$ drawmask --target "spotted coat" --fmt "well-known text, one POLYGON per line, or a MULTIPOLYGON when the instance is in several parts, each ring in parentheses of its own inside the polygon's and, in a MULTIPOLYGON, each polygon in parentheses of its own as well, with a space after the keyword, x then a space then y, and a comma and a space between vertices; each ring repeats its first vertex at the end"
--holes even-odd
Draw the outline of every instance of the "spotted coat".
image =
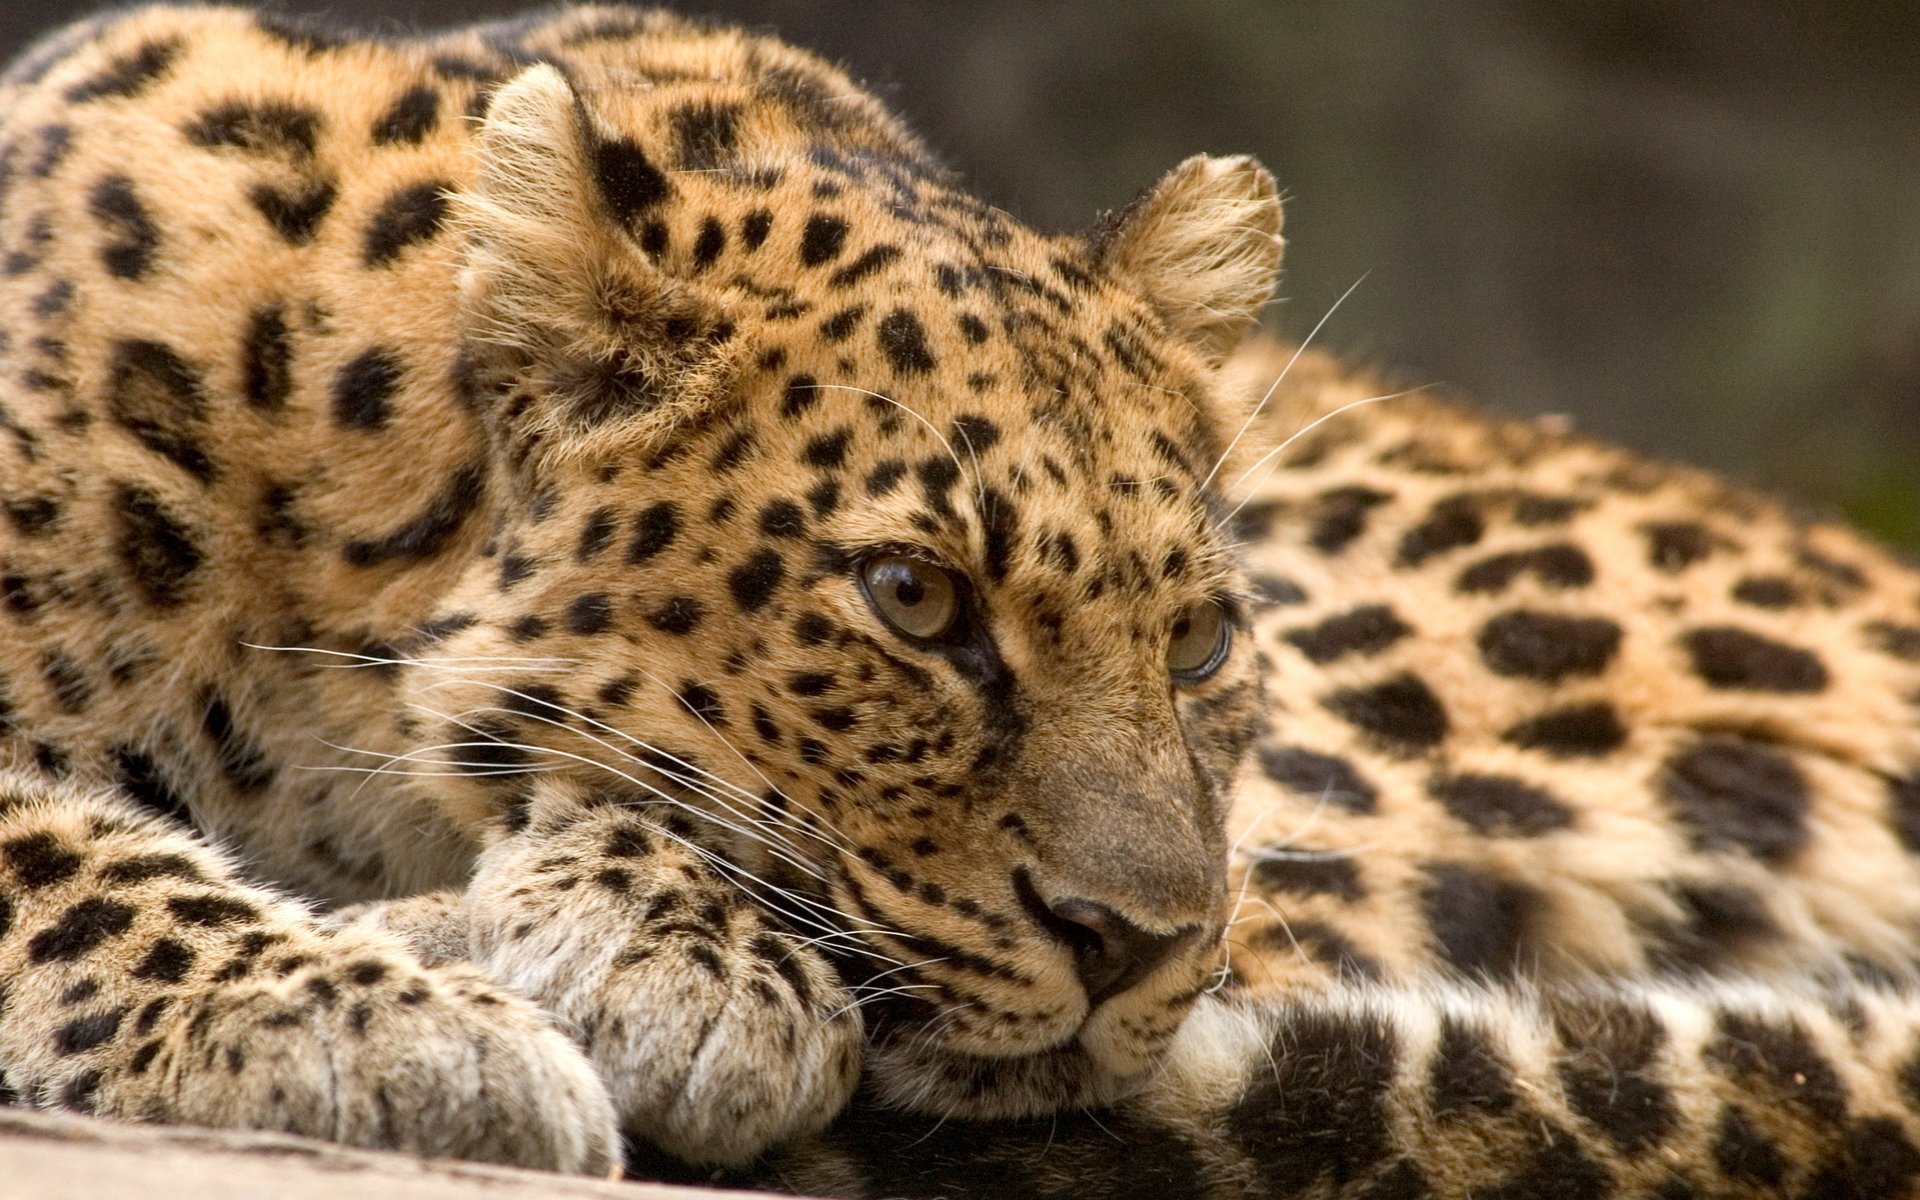
POLYGON ((837 71, 776 41, 634 10, 585 7, 423 39, 376 41, 240 10, 155 8, 80 25, 32 50, 0 80, 0 1068, 22 1100, 138 1119, 289 1130, 368 1145, 597 1171, 626 1146, 633 1169, 851 1194, 1897 1195, 1914 1180, 1916 1003, 1899 984, 1915 955, 1920 583, 1883 552, 1704 477, 1411 396, 1312 423, 1372 387, 1321 362, 1258 343, 1228 359, 1269 292, 1280 244, 1274 183, 1250 160, 1194 158, 1081 236, 1040 236, 969 196, 881 106, 837 71))

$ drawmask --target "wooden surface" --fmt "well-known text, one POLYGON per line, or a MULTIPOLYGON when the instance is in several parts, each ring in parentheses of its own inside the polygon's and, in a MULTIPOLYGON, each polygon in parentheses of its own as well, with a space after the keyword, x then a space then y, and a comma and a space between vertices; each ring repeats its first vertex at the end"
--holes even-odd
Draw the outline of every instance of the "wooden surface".
POLYGON ((287 1135, 159 1128, 0 1107, 0 1200, 465 1200, 719 1200, 748 1194, 647 1184, 612 1182, 356 1150, 287 1135))

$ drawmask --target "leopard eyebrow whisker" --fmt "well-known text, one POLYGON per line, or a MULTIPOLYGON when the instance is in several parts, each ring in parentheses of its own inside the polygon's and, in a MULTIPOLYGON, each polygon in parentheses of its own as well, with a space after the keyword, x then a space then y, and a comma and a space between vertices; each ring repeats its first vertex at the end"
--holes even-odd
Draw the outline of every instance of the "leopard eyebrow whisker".
MULTIPOLYGON (((931 421, 909 405, 892 397, 856 385, 820 383, 816 382, 806 390, 844 390, 867 396, 895 406, 922 424, 944 448, 958 470, 964 475, 967 466, 960 458, 951 443, 931 421)), ((975 488, 977 496, 984 500, 984 484, 975 458, 975 488)))
MULTIPOLYGON (((1307 423, 1259 458, 1231 482, 1225 490, 1229 496, 1253 473, 1264 466, 1268 469, 1259 482, 1263 484, 1274 468, 1273 461, 1296 441, 1320 425, 1360 407, 1401 398, 1418 393, 1435 385, 1424 384, 1408 389, 1349 401, 1307 423)), ((1219 520, 1222 525, 1230 523, 1259 492, 1257 483, 1239 502, 1219 520)))
POLYGON ((1324 313, 1295 350, 1278 375, 1249 414, 1200 484, 1200 489, 1203 493, 1211 484, 1238 444, 1257 420, 1269 401, 1322 329, 1350 296, 1365 282, 1371 272, 1363 272, 1324 313))

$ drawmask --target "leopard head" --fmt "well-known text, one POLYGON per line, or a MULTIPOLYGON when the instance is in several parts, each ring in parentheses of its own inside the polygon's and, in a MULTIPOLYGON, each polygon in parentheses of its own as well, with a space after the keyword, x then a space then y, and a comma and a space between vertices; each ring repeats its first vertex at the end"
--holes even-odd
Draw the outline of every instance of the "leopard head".
POLYGON ((1225 915, 1226 795, 1259 702, 1244 596, 1218 481, 1245 414, 1224 398, 1215 373, 1268 298, 1280 255, 1280 211, 1272 178, 1250 159, 1192 158, 1085 235, 1038 235, 961 191, 871 102, 809 60, 741 65, 737 98, 704 82, 696 100, 533 68, 497 94, 480 134, 478 178, 455 202, 467 249, 461 281, 468 393, 490 429, 504 510, 488 557, 446 603, 447 655, 559 664, 434 695, 454 772, 446 804, 473 820, 508 827, 527 820, 523 770, 557 774, 679 826, 803 935, 831 951, 868 1006, 871 1083, 894 1104, 987 1117, 1111 1100, 1142 1081, 1212 974, 1225 915), (766 102, 804 66, 816 94, 845 95, 846 108, 766 102))

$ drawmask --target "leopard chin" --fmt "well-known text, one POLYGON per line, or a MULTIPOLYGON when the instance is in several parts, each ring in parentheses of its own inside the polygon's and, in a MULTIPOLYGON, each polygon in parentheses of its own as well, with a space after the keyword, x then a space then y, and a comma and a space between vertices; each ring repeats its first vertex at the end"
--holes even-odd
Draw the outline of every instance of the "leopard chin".
POLYGON ((985 1028, 1001 1030, 996 1038, 976 1029, 959 1032, 941 1020, 938 1008, 916 1001, 882 1002, 868 1012, 865 1091, 882 1108, 949 1117, 976 1119, 1018 1119, 1112 1105, 1136 1094, 1155 1077, 1186 1018, 1209 986, 1214 938, 1200 943, 1136 988, 1088 1008, 1082 993, 1069 1005, 1039 1014, 1006 1013, 985 1028))

